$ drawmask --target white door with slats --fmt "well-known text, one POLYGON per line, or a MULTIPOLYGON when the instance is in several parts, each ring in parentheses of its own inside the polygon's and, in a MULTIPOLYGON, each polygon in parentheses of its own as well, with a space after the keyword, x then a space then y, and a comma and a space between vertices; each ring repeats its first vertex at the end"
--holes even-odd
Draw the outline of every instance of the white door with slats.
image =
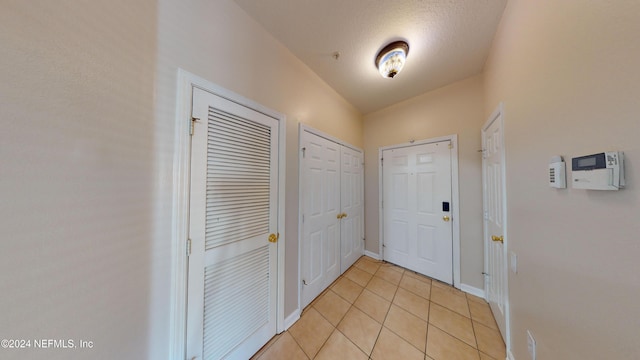
POLYGON ((187 322, 187 358, 210 359, 246 359, 256 352, 276 333, 277 243, 268 241, 270 234, 277 234, 278 194, 278 120, 200 89, 193 89, 194 133, 192 138, 189 236, 191 240, 191 253, 189 257, 187 322))
POLYGON ((363 183, 363 163, 364 161, 362 152, 354 150, 345 146, 341 146, 341 193, 340 197, 342 217, 340 222, 341 232, 341 273, 343 273, 361 257, 364 252, 364 229, 363 212, 364 208, 363 203, 364 194, 363 183))
POLYGON ((302 303, 303 308, 307 305, 340 275, 340 225, 338 217, 340 213, 340 145, 316 135, 303 131, 301 137, 301 144, 303 148, 302 171, 301 185, 303 189, 302 200, 302 205, 304 217, 301 249, 302 303))
POLYGON ((451 210, 452 192, 451 154, 450 141, 444 141, 383 150, 383 212, 384 220, 383 259, 449 284, 453 284, 453 255, 452 214, 451 210), (448 210, 444 203, 450 204, 448 210))

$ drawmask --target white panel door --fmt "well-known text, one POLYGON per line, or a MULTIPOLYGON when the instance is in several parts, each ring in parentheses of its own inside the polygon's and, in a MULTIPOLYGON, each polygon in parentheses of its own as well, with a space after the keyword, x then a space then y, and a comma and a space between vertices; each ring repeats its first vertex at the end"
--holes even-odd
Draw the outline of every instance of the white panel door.
POLYGON ((189 258, 187 322, 187 359, 248 359, 276 334, 277 242, 269 242, 270 234, 277 238, 278 180, 278 121, 248 108, 202 90, 194 89, 193 100, 194 134, 192 138, 189 236, 192 242, 192 252, 189 258))
POLYGON ((383 256, 386 260, 449 284, 453 284, 453 247, 451 213, 451 156, 450 141, 440 142, 383 150, 383 203, 384 229, 383 256), (447 211, 444 206, 445 202, 450 205, 447 211))
POLYGON ((302 292, 302 308, 306 306, 340 275, 340 225, 338 216, 340 212, 340 145, 318 136, 303 131, 301 137, 301 145, 303 150, 301 187, 302 185, 303 231, 301 248, 302 256, 301 260, 302 292))
POLYGON ((364 252, 364 226, 363 213, 364 209, 363 204, 364 193, 363 184, 363 164, 364 160, 362 152, 354 150, 343 145, 341 148, 341 193, 340 197, 342 217, 340 221, 341 233, 341 273, 344 273, 348 268, 354 264, 356 260, 362 256, 364 252))
POLYGON ((497 116, 490 121, 483 129, 482 135, 483 145, 483 170, 484 224, 484 232, 486 248, 485 285, 488 300, 500 330, 506 343, 507 281, 506 245, 504 241, 504 229, 505 225, 504 218, 504 188, 503 177, 504 153, 501 116, 497 116))

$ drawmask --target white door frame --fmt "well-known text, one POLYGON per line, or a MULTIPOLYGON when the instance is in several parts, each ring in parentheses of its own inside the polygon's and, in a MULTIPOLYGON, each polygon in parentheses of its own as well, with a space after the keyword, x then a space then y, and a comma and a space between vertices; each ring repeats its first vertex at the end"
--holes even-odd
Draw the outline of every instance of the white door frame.
POLYGON ((363 150, 344 141, 302 123, 299 123, 298 140, 299 154, 298 152, 299 180, 299 206, 298 233, 298 314, 304 309, 300 309, 302 302, 302 277, 301 270, 302 248, 301 244, 303 240, 302 238, 304 234, 302 217, 304 202, 303 204, 304 194, 304 189, 300 186, 302 177, 302 156, 301 152, 302 134, 305 131, 346 147, 361 152, 364 156, 364 152, 363 150))
MULTIPOLYGON (((460 289, 461 285, 460 278, 460 233, 459 200, 458 155, 457 134, 410 142, 382 147, 378 148, 378 160, 382 159, 382 151, 446 141, 450 141, 452 145, 451 159, 452 213, 453 263, 453 286, 460 289)), ((379 190, 379 248, 380 260, 384 259, 383 249, 384 235, 383 191, 383 173, 381 163, 379 162, 378 172, 379 178, 378 186, 379 190)))
MULTIPOLYGON (((502 160, 501 168, 502 176, 502 190, 503 232, 504 262, 505 300, 505 341, 507 354, 510 354, 511 348, 510 343, 511 339, 510 324, 510 311, 508 285, 508 233, 507 228, 508 224, 507 213, 506 169, 505 129, 504 128, 504 105, 501 101, 498 106, 483 125, 481 129, 482 142, 484 147, 484 135, 486 130, 496 121, 500 122, 502 147, 500 149, 502 160)), ((487 274, 489 270, 488 258, 489 254, 489 236, 485 216, 483 216, 484 259, 484 274, 487 274)), ((487 197, 484 184, 486 177, 485 170, 486 164, 483 156, 482 166, 483 178, 483 213, 487 208, 486 199, 487 197)), ((486 285, 487 280, 485 275, 484 283, 485 291, 485 300, 488 300, 489 292, 486 285)))
POLYGON ((278 333, 284 331, 284 300, 285 224, 285 202, 286 120, 285 116, 253 101, 182 69, 178 69, 175 123, 175 141, 173 165, 172 248, 171 273, 170 344, 169 359, 184 359, 186 349, 187 273, 188 258, 186 254, 187 240, 189 225, 190 150, 191 138, 190 134, 192 99, 192 88, 199 88, 249 108, 273 118, 279 122, 279 164, 278 175, 279 179, 278 218, 278 230, 281 236, 277 244, 278 276, 276 330, 278 333))

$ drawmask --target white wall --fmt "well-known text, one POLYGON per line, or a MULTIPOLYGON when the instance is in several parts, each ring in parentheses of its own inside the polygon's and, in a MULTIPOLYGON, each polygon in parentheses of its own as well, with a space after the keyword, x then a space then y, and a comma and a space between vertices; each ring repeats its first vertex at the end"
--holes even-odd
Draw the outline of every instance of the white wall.
POLYGON ((364 130, 365 156, 365 197, 366 209, 365 213, 366 250, 377 254, 379 250, 379 168, 378 150, 380 147, 403 143, 413 140, 421 140, 454 134, 458 134, 460 211, 461 240, 461 282, 480 289, 484 288, 482 275, 483 267, 481 173, 481 157, 477 150, 481 148, 480 129, 483 123, 483 92, 481 76, 475 76, 413 98, 365 116, 364 130))
POLYGON ((31 349, 0 349, 1 359, 148 359, 149 314, 153 239, 152 228, 154 168, 154 76, 156 45, 155 1, 113 1, 105 2, 9 0, 0 3, 0 190, 0 339, 31 339, 31 349), (94 341, 94 349, 35 349, 34 339, 65 339, 94 341))
POLYGON ((508 206, 508 247, 518 254, 518 273, 509 276, 512 323, 513 351, 516 359, 527 359, 526 329, 531 329, 537 341, 539 359, 640 359, 640 307, 638 303, 640 284, 638 260, 640 256, 640 192, 638 188, 640 151, 640 70, 640 1, 540 0, 536 1, 510 0, 495 39, 485 73, 486 117, 501 100, 505 105, 505 122, 508 206), (547 187, 547 165, 552 155, 563 155, 566 159, 608 150, 623 150, 626 155, 627 189, 604 192, 569 189, 558 190, 547 187))

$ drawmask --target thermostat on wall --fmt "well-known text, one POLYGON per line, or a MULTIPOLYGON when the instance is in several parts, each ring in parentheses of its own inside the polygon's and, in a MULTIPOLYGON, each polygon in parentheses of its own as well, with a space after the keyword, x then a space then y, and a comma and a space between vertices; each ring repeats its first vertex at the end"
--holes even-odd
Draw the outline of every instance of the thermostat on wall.
POLYGON ((615 151, 613 152, 606 152, 590 155, 572 158, 572 180, 573 188, 579 189, 600 190, 619 190, 625 186, 624 163, 624 153, 615 151))

